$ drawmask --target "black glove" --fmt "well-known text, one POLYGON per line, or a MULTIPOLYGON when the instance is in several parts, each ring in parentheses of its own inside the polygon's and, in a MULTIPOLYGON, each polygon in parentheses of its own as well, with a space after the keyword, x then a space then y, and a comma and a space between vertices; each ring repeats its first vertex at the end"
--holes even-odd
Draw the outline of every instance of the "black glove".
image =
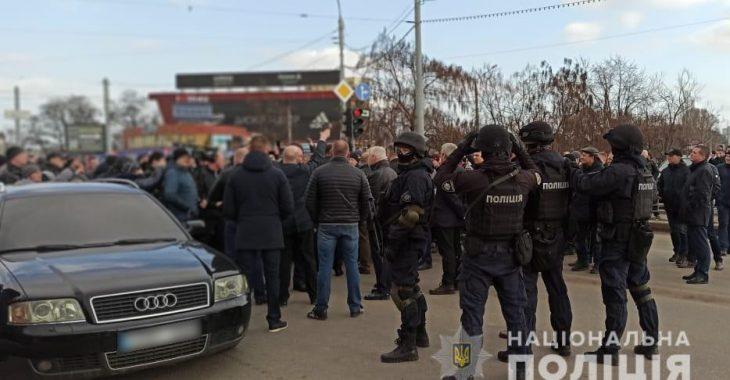
POLYGON ((478 151, 472 146, 478 135, 478 132, 472 131, 466 135, 462 141, 458 144, 458 148, 465 154, 463 155, 468 155, 478 151))

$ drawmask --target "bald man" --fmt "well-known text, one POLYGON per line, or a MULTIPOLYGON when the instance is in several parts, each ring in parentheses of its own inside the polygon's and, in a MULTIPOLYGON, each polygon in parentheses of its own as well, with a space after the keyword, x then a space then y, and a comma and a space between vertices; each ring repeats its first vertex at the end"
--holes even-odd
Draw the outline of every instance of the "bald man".
POLYGON ((287 306, 290 295, 289 288, 291 281, 292 259, 297 267, 303 274, 305 287, 311 303, 314 304, 316 297, 316 260, 314 254, 313 230, 314 226, 305 205, 305 192, 312 172, 325 161, 326 140, 330 137, 330 129, 325 129, 320 132, 319 139, 309 161, 305 165, 303 151, 298 145, 290 145, 285 148, 282 155, 283 161, 279 166, 286 176, 291 188, 295 206, 295 212, 283 223, 285 248, 280 261, 280 284, 279 301, 281 306, 287 306))

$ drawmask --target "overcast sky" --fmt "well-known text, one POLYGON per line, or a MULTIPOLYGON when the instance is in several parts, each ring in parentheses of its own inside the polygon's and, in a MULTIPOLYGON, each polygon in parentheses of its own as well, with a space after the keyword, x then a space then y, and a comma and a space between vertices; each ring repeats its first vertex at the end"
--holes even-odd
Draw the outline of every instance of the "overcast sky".
MULTIPOLYGON (((0 9, 0 110, 13 108, 13 85, 21 86, 23 108, 35 112, 38 105, 50 97, 81 93, 100 105, 102 77, 110 78, 113 96, 130 87, 144 94, 151 91, 174 90, 174 73, 186 72, 310 69, 337 68, 338 58, 335 36, 337 7, 336 0, 279 0, 275 1, 223 0, 3 0, 0 9)), ((635 62, 650 72, 659 72, 671 81, 683 68, 690 69, 704 86, 703 100, 722 111, 725 126, 730 118, 730 0, 606 0, 599 3, 556 10, 481 20, 423 24, 423 48, 426 55, 468 67, 496 64, 508 73, 545 60, 558 67, 565 57, 582 57, 595 62, 618 54, 635 62)), ((359 49, 369 45, 385 27, 400 38, 412 25, 393 22, 409 12, 414 2, 407 0, 341 0, 346 21, 347 65, 356 64, 359 49)), ((560 0, 513 0, 507 1, 427 0, 422 7, 423 19, 472 15, 557 4, 560 0)), ((12 121, 2 120, 0 126, 9 127, 12 121)))

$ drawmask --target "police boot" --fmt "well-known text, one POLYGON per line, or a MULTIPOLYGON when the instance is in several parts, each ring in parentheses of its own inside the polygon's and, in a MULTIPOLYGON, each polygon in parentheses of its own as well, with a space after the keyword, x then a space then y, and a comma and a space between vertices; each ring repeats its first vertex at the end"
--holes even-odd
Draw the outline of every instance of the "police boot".
POLYGON ((563 345, 556 343, 550 347, 552 351, 563 357, 567 357, 571 355, 571 348, 570 344, 565 344, 563 345))
POLYGON ((418 354, 415 343, 415 332, 406 332, 403 328, 397 331, 399 336, 395 342, 397 346, 393 351, 381 355, 381 362, 386 363, 398 363, 418 360, 418 354))
POLYGON ((595 351, 585 353, 584 356, 595 356, 597 363, 604 364, 609 364, 612 366, 618 366, 619 354, 617 349, 612 349, 601 347, 595 351))
POLYGON ((639 345, 634 347, 634 353, 637 355, 642 355, 647 359, 652 360, 654 355, 658 355, 658 349, 656 345, 639 345))

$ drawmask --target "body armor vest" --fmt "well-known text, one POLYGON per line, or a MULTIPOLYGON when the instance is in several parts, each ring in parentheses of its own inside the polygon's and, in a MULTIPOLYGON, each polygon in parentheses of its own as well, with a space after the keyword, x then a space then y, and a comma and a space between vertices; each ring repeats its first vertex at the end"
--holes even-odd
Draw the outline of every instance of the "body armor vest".
POLYGON ((542 181, 535 193, 531 193, 527 208, 527 218, 531 221, 557 221, 565 219, 568 213, 568 208, 570 197, 570 186, 568 180, 567 168, 563 165, 559 169, 542 161, 536 162, 541 172, 542 181))
POLYGON ((610 208, 609 212, 601 212, 602 205, 599 206, 599 221, 610 224, 619 223, 631 223, 635 221, 645 221, 651 218, 654 198, 656 198, 656 182, 650 171, 646 168, 642 169, 637 168, 636 173, 632 182, 632 190, 630 198, 618 198, 608 201, 610 208), (602 218, 600 214, 604 214, 602 218))
POLYGON ((466 233, 488 239, 499 240, 511 239, 523 231, 523 216, 527 201, 527 195, 523 192, 514 177, 493 187, 485 194, 480 194, 479 202, 471 209, 466 218, 466 233))

